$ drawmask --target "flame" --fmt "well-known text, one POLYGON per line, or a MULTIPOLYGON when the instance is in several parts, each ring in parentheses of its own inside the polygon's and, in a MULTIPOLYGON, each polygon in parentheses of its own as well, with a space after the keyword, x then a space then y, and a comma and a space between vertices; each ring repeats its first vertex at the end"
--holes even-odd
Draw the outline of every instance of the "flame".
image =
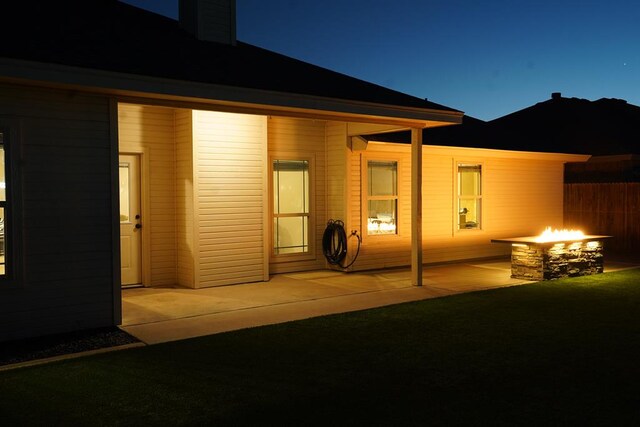
POLYGON ((538 243, 553 242, 568 241, 577 240, 581 240, 585 238, 585 234, 579 230, 569 230, 565 229, 561 230, 556 229, 552 230, 551 227, 547 227, 540 235, 536 237, 535 241, 538 243))

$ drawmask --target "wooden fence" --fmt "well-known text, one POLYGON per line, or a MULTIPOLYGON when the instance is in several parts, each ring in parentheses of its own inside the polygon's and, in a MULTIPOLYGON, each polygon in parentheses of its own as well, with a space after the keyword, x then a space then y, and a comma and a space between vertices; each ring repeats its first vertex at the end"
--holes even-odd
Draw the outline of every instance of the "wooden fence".
POLYGON ((579 228, 588 234, 609 235, 614 236, 604 244, 613 252, 626 253, 640 250, 640 182, 624 182, 622 183, 576 183, 564 185, 564 225, 568 228, 579 228))

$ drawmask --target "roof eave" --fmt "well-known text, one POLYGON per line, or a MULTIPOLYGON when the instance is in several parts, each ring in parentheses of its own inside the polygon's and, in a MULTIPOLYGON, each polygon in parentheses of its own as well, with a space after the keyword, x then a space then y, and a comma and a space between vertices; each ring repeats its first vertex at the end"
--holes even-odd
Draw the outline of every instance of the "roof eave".
POLYGON ((239 110, 261 114, 308 115, 318 118, 367 121, 394 124, 410 127, 427 127, 461 123, 463 113, 454 111, 427 109, 287 93, 264 90, 168 79, 55 64, 4 58, 0 58, 0 76, 4 80, 104 93, 117 96, 160 101, 167 103, 184 103, 188 105, 201 103, 203 107, 216 105, 218 109, 239 110))

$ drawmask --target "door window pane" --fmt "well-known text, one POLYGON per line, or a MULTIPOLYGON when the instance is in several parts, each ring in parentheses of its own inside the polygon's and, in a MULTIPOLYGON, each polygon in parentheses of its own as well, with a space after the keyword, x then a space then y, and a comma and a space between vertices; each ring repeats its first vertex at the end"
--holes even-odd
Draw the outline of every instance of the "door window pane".
POLYGON ((120 205, 120 222, 130 222, 130 214, 129 191, 129 185, 130 179, 129 174, 130 172, 128 164, 120 164, 119 171, 119 183, 120 205))
POLYGON ((6 202, 6 189, 5 168, 5 155, 4 146, 2 142, 2 135, 0 132, 0 201, 6 202))
POLYGON ((4 276, 7 272, 7 239, 8 222, 6 217, 8 208, 7 203, 7 178, 5 157, 6 153, 5 148, 4 133, 0 132, 0 276, 4 276))
POLYGON ((5 275, 5 254, 6 256, 5 247, 5 209, 0 207, 0 275, 5 275))

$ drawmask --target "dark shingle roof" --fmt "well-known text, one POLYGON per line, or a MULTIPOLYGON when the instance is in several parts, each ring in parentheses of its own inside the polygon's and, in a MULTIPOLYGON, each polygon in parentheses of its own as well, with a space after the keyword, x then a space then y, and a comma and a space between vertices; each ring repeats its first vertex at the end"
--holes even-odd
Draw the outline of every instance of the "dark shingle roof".
POLYGON ((640 153, 640 107, 630 104, 623 100, 603 98, 595 101, 576 98, 566 98, 559 96, 536 104, 532 106, 488 122, 488 126, 497 148, 503 148, 532 151, 543 151, 598 155, 611 155, 640 153))
MULTIPOLYGON (((592 155, 596 156, 630 154, 640 154, 640 107, 630 104, 623 100, 603 98, 595 101, 558 96, 488 122, 465 116, 461 125, 430 128, 424 130, 424 144, 537 152, 547 152, 592 155)), ((406 132, 398 132, 367 137, 373 140, 408 143, 411 135, 406 132)))
MULTIPOLYGON (((427 128, 423 130, 423 144, 428 145, 451 146, 463 147, 486 148, 489 144, 485 141, 489 140, 487 133, 486 122, 470 116, 466 115, 462 117, 462 123, 458 125, 427 128)), ((400 131, 364 136, 367 140, 382 142, 410 143, 411 135, 409 131, 400 131)))
POLYGON ((4 21, 0 27, 0 57, 18 59, 172 79, 280 92, 401 106, 452 111, 456 110, 319 67, 241 42, 234 46, 198 40, 182 29, 177 21, 115 0, 78 0, 44 1, 32 1, 4 2, 0 9, 4 21))

